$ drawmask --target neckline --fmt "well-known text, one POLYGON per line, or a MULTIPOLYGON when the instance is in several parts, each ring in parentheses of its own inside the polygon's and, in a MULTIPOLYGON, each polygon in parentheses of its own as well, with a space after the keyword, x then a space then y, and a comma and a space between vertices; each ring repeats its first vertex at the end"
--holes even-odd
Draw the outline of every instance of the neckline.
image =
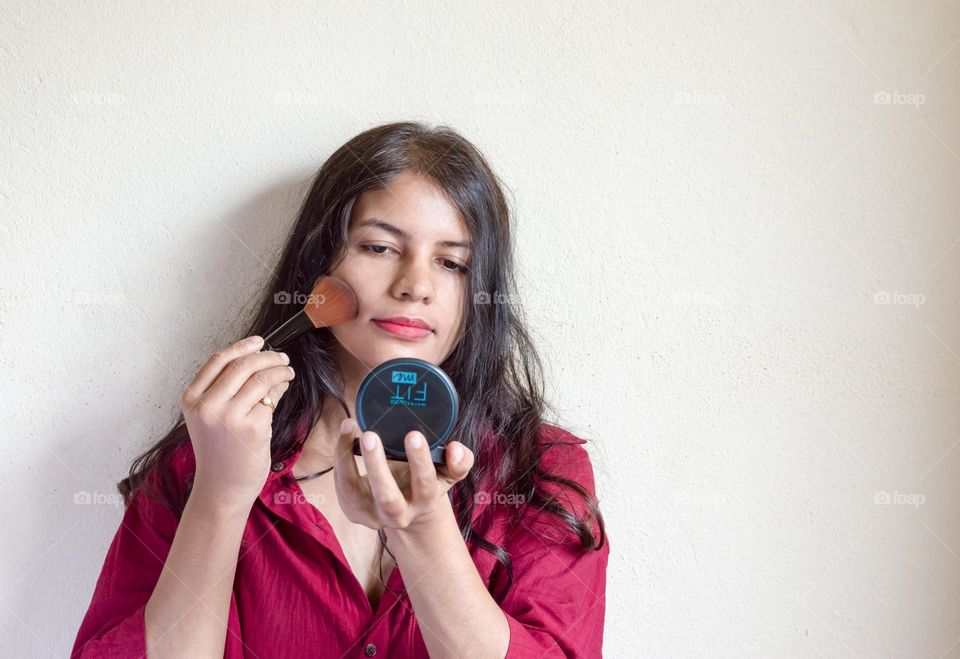
POLYGON ((297 482, 311 480, 320 476, 333 470, 335 468, 332 466, 328 468, 317 472, 298 477, 293 476, 293 472, 292 467, 290 473, 290 480, 297 482))
POLYGON ((298 445, 292 455, 287 459, 285 469, 280 474, 287 482, 299 482, 312 480, 333 470, 335 465, 320 471, 307 474, 303 476, 299 477, 294 476, 294 468, 299 460, 305 448, 305 442, 298 445))
MULTIPOLYGON (((401 586, 402 578, 398 564, 394 561, 386 576, 383 590, 379 595, 376 605, 371 602, 362 583, 353 570, 347 558, 343 545, 332 524, 323 511, 311 502, 306 501, 311 510, 310 514, 317 520, 322 520, 322 524, 317 524, 317 528, 324 528, 323 533, 328 536, 328 540, 334 547, 329 548, 343 565, 356 590, 358 590, 367 606, 368 615, 376 616, 384 604, 388 593, 392 594, 399 602, 406 594, 406 586, 401 586)), ((305 495, 300 487, 298 479, 292 477, 292 466, 289 473, 291 485, 300 491, 300 500, 306 500, 305 495)), ((390 606, 394 606, 397 602, 393 602, 390 606)))

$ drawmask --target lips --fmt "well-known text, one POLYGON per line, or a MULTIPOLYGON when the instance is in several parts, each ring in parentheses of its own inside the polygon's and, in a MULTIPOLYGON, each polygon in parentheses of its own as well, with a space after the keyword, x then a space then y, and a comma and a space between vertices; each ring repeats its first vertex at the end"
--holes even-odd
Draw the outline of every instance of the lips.
POLYGON ((372 319, 376 326, 392 337, 409 341, 420 341, 426 339, 434 334, 433 328, 422 318, 409 316, 395 316, 391 317, 377 318, 372 319))
POLYGON ((376 321, 374 322, 385 323, 392 325, 419 329, 433 331, 433 328, 422 319, 415 317, 398 316, 396 317, 381 318, 373 319, 376 321))

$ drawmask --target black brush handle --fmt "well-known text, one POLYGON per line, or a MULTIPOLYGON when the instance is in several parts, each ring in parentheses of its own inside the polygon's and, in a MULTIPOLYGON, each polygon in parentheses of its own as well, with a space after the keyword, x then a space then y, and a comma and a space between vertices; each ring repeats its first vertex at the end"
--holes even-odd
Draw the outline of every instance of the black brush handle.
POLYGON ((280 348, 285 344, 305 332, 315 328, 305 310, 301 310, 268 335, 264 340, 264 346, 262 350, 275 350, 280 348))

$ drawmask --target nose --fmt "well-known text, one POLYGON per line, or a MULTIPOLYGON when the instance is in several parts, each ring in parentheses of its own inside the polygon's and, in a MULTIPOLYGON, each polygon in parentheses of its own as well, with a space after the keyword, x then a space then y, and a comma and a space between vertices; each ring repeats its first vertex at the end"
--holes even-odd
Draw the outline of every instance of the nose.
POLYGON ((402 264, 392 287, 391 293, 398 298, 406 298, 412 301, 422 301, 430 304, 434 295, 434 286, 429 268, 429 264, 425 258, 420 258, 415 255, 410 255, 402 264))

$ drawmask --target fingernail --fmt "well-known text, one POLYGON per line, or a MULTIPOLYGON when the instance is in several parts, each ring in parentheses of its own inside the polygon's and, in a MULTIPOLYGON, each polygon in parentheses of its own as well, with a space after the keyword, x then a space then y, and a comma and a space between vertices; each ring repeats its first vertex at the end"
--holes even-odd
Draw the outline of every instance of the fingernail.
POLYGON ((412 433, 410 440, 410 446, 414 449, 418 449, 422 446, 423 442, 423 436, 419 433, 412 433))
POLYGON ((263 338, 259 336, 253 336, 248 339, 248 343, 251 347, 258 344, 263 341, 263 338))
POLYGON ((451 449, 452 453, 452 459, 454 463, 458 462, 462 459, 463 455, 463 447, 459 444, 454 444, 451 449))
POLYGON ((343 420, 341 424, 340 429, 341 434, 345 434, 350 432, 353 426, 352 419, 348 418, 343 420))
POLYGON ((366 451, 370 451, 374 449, 376 444, 376 436, 371 433, 366 433, 361 436, 361 440, 363 447, 366 451))
POLYGON ((280 355, 282 360, 285 364, 289 364, 290 360, 289 356, 285 353, 282 352, 278 354, 280 355))

